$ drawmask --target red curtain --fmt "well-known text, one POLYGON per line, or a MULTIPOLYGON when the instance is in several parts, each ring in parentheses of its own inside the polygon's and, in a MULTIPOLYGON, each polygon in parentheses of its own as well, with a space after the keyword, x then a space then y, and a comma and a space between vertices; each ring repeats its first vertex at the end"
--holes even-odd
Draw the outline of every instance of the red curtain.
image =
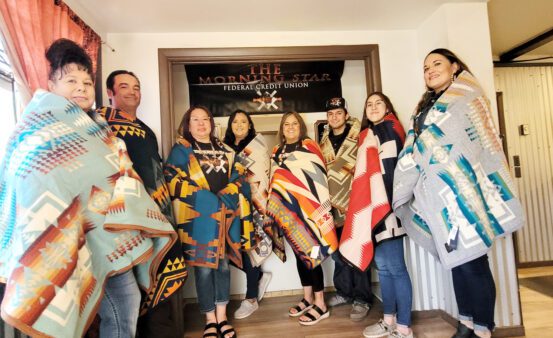
POLYGON ((88 53, 92 59, 95 72, 101 40, 99 36, 87 25, 61 0, 0 0, 0 13, 5 24, 0 26, 7 30, 2 33, 14 48, 12 58, 16 58, 13 62, 17 62, 21 65, 22 75, 31 92, 39 88, 47 89, 47 79, 49 67, 45 55, 45 51, 52 42, 59 38, 68 38, 80 44, 88 53))

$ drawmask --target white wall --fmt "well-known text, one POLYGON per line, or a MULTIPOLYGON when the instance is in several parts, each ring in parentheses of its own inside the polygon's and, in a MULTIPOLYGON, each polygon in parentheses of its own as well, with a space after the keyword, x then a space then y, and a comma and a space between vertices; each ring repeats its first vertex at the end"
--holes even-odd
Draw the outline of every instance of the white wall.
MULTIPOLYGON (((462 57, 482 84, 488 95, 494 99, 493 72, 486 3, 444 4, 416 30, 390 31, 293 32, 191 33, 151 34, 107 34, 107 41, 116 51, 103 50, 103 65, 104 79, 111 70, 122 68, 134 71, 141 79, 143 98, 138 114, 157 134, 161 135, 159 110, 160 104, 157 52, 158 48, 187 48, 293 46, 370 44, 379 44, 383 90, 393 101, 405 126, 423 90, 422 63, 425 55, 433 48, 442 47, 450 48, 462 57)), ((457 313, 450 279, 450 272, 446 270, 432 257, 412 243, 407 242, 407 256, 414 287, 414 310, 442 309, 453 315, 457 313)), ((521 324, 511 238, 499 242, 492 254, 492 266, 498 286, 498 300, 496 320, 498 326, 511 326, 521 324)), ((277 276, 269 286, 269 291, 293 289, 299 289, 300 285, 292 255, 290 261, 282 265, 273 255, 265 266, 277 276)), ((243 276, 234 274, 231 293, 244 293, 243 276)), ((328 260, 324 265, 327 285, 331 283, 330 268, 328 260)), ((186 286, 188 295, 193 294, 193 283, 186 286)), ((495 111, 495 98, 492 102, 495 111)))
MULTIPOLYGON (((160 103, 158 62, 157 53, 159 48, 198 48, 231 47, 286 46, 338 45, 379 43, 382 80, 383 87, 394 102, 398 111, 408 116, 416 102, 419 91, 412 88, 422 88, 413 77, 403 75, 412 73, 416 59, 416 34, 412 31, 393 31, 375 32, 354 31, 350 32, 270 32, 261 34, 253 33, 182 33, 160 34, 108 34, 107 42, 117 51, 103 50, 103 79, 113 70, 123 68, 134 72, 140 77, 143 96, 138 115, 159 135, 161 131, 159 112, 160 103), (271 41, 270 46, 266 41, 271 41)), ((107 105, 107 97, 104 92, 104 101, 107 105)))

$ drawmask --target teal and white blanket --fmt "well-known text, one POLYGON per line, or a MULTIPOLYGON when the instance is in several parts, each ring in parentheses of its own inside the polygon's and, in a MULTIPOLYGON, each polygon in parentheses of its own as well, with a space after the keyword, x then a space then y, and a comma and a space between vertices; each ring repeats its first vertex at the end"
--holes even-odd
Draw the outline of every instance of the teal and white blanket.
POLYGON ((81 337, 96 314, 107 277, 135 268, 137 282, 143 290, 149 293, 161 259, 177 239, 175 231, 146 191, 127 154, 125 144, 114 135, 102 118, 94 114, 95 121, 75 104, 60 96, 39 90, 28 105, 9 140, 5 156, 0 166, 0 279, 6 283, 5 294, 1 306, 2 319, 28 335, 38 337, 81 337))
POLYGON ((474 77, 469 72, 463 72, 439 98, 429 111, 420 134, 416 139, 412 119, 406 142, 395 170, 393 200, 393 210, 401 220, 410 238, 440 259, 445 268, 452 268, 481 256, 487 252, 495 239, 520 229, 525 222, 521 205, 515 194, 514 186, 498 135, 492 122, 488 100, 474 77))

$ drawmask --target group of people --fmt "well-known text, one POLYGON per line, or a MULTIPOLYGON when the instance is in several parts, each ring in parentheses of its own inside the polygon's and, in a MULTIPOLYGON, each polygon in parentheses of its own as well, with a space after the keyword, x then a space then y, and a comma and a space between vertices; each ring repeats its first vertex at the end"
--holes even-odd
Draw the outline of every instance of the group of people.
POLYGON ((329 307, 352 303, 351 320, 364 320, 372 305, 370 265, 374 265, 379 275, 384 317, 363 330, 364 337, 415 337, 411 328, 412 287, 404 256, 405 235, 437 256, 452 273, 460 320, 454 338, 490 337, 494 326, 495 285, 486 254, 495 239, 518 229, 523 223, 522 213, 493 123, 487 98, 466 65, 448 49, 437 49, 428 54, 423 64, 426 89, 405 133, 390 98, 381 92, 368 94, 361 122, 349 114, 344 98, 337 97, 326 100, 327 126, 319 143, 310 139, 302 116, 295 111, 283 113, 278 132, 278 145, 270 152, 248 113, 238 110, 230 115, 224 140, 216 138, 214 117, 205 106, 192 106, 185 113, 178 128, 178 138, 163 165, 154 132, 136 116, 141 97, 139 78, 129 70, 113 71, 105 81, 111 106, 92 109, 94 100, 92 64, 85 52, 75 43, 64 39, 56 41, 46 53, 51 65, 49 92, 38 91, 21 117, 9 143, 0 171, 0 276, 2 283, 2 318, 25 333, 64 337, 82 336, 98 313, 100 337, 174 337, 180 323, 175 322, 175 296, 187 277, 186 266, 193 268, 199 308, 206 321, 203 337, 233 338, 239 335, 226 316, 230 290, 230 264, 246 272, 247 293, 233 317, 243 320, 257 310, 272 275, 259 268, 272 251, 284 262, 286 240, 293 250, 303 291, 302 299, 287 311, 302 325, 315 325, 330 316, 329 307), (334 261, 334 296, 325 302, 322 263, 330 255, 334 261))

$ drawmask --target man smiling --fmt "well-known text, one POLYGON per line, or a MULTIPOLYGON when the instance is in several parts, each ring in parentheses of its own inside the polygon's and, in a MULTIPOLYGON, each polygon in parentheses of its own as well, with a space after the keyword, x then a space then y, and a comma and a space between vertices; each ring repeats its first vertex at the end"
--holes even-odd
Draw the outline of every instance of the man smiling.
MULTIPOLYGON (((338 238, 341 236, 349 199, 357 152, 357 142, 360 130, 360 123, 358 119, 349 116, 344 98, 336 97, 328 100, 325 105, 327 112, 327 120, 328 124, 322 136, 320 144, 328 171, 328 181, 334 219, 338 238)), ((356 321, 361 320, 367 316, 372 302, 372 294, 370 280, 370 269, 365 273, 358 271, 344 262, 338 250, 332 256, 335 262, 335 267, 333 279, 337 292, 328 302, 328 306, 336 306, 354 302, 349 319, 356 321)))

